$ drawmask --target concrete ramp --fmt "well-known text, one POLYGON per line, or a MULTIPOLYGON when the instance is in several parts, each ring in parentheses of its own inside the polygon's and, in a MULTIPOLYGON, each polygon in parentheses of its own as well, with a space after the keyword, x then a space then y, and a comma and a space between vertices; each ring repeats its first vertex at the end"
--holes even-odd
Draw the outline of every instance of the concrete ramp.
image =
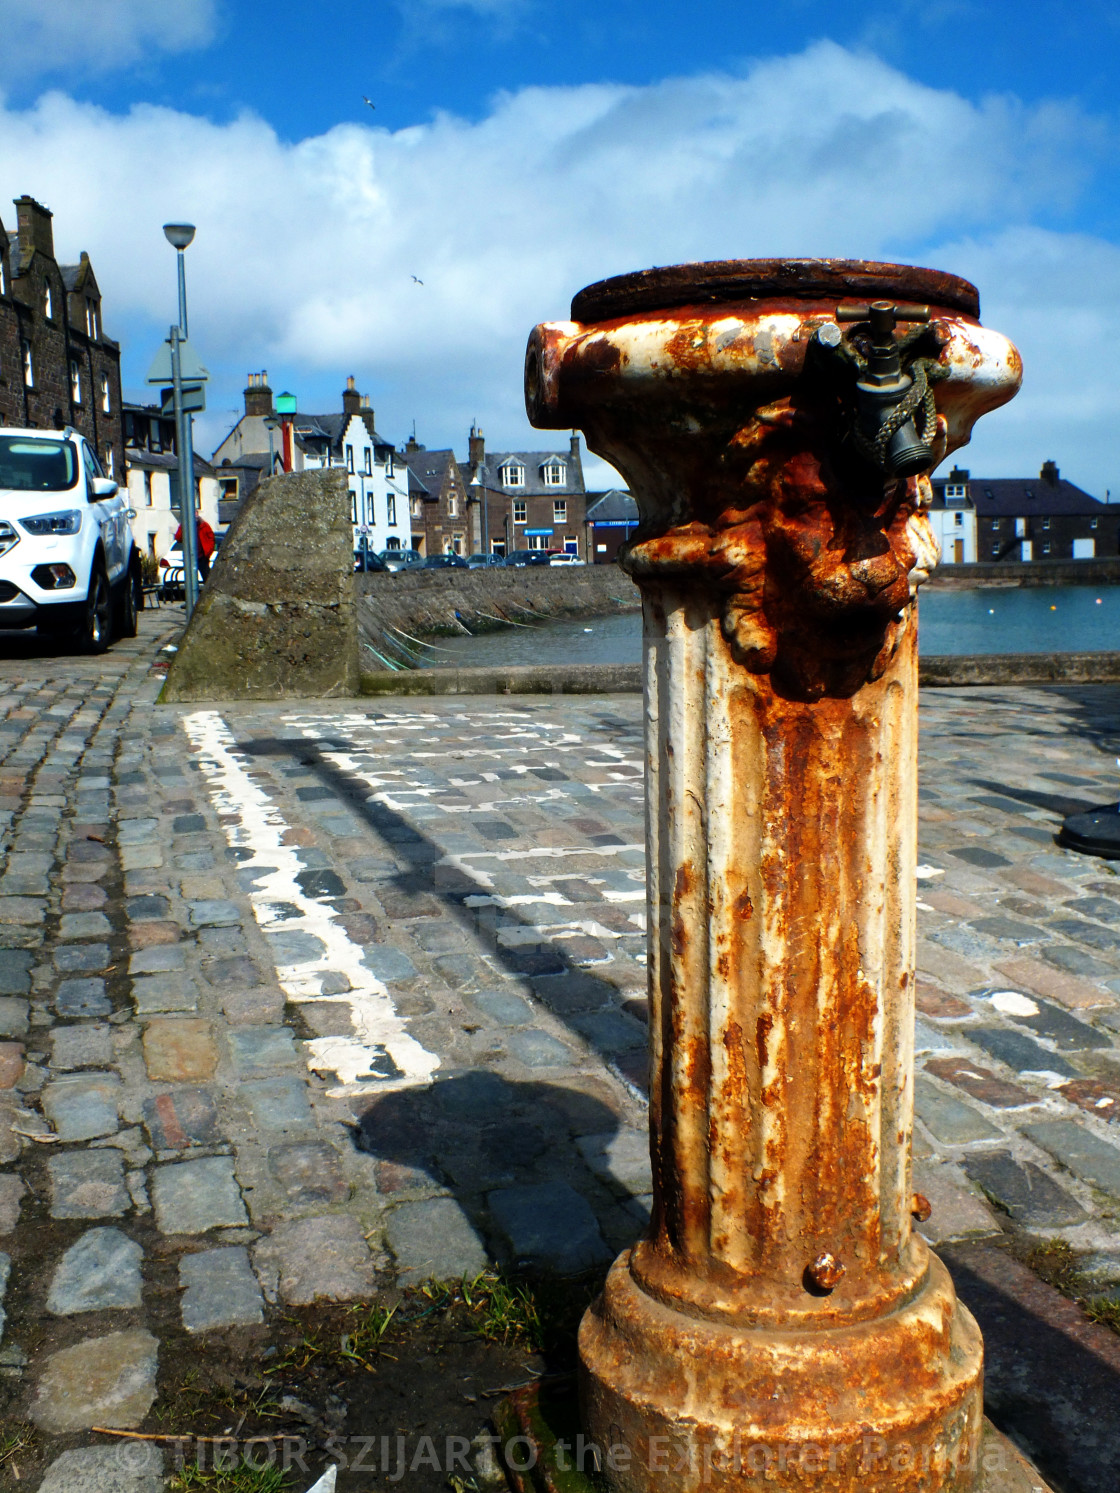
POLYGON ((358 692, 358 640, 349 492, 345 472, 330 470, 282 475, 263 482, 245 503, 230 528, 169 673, 161 698, 165 702, 239 698, 266 699, 352 695, 358 692))

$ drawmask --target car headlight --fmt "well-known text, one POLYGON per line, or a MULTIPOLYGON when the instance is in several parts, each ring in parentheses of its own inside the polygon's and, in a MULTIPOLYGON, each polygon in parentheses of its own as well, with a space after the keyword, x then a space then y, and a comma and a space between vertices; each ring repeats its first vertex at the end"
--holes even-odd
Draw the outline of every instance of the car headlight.
POLYGON ((82 520, 81 510, 67 510, 22 518, 18 521, 31 535, 40 536, 64 534, 75 534, 79 532, 82 520))

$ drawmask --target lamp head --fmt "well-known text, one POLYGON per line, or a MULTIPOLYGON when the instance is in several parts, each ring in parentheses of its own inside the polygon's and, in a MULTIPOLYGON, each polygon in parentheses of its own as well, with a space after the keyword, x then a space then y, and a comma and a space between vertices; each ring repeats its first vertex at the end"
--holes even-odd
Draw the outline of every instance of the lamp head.
POLYGON ((195 225, 183 223, 170 223, 163 226, 164 235, 172 246, 181 251, 190 245, 195 235, 195 225))

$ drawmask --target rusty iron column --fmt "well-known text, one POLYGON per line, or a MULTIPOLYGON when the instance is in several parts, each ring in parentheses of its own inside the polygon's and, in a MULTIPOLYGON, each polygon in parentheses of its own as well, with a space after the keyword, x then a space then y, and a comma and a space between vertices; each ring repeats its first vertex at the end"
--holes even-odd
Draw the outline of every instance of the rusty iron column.
POLYGON ((621 561, 643 591, 645 642, 653 1215, 647 1237, 619 1258, 580 1331, 583 1419, 588 1438, 614 1450, 604 1472, 620 1490, 737 1487, 923 1493, 974 1488, 982 1408, 982 1342, 945 1269, 911 1225, 924 1203, 911 1193, 916 839, 917 586, 939 556, 926 514, 932 467, 968 439, 974 421, 1015 394, 1022 368, 1014 346, 979 325, 976 289, 933 270, 843 261, 737 261, 653 270, 593 285, 574 299, 571 322, 536 327, 526 355, 527 407, 535 426, 583 429, 588 445, 627 477, 642 520, 621 561))

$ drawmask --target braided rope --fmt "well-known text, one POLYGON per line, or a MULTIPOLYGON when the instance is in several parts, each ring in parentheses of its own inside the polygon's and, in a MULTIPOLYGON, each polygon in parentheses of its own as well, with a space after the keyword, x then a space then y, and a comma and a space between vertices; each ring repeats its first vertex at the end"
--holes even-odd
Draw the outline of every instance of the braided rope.
POLYGON ((854 444, 864 457, 883 471, 889 471, 887 448, 892 436, 922 407, 922 428, 918 435, 925 446, 931 446, 936 430, 936 407, 932 388, 926 373, 926 359, 917 359, 910 367, 911 387, 882 424, 874 437, 869 439, 856 423, 852 432, 854 444))

